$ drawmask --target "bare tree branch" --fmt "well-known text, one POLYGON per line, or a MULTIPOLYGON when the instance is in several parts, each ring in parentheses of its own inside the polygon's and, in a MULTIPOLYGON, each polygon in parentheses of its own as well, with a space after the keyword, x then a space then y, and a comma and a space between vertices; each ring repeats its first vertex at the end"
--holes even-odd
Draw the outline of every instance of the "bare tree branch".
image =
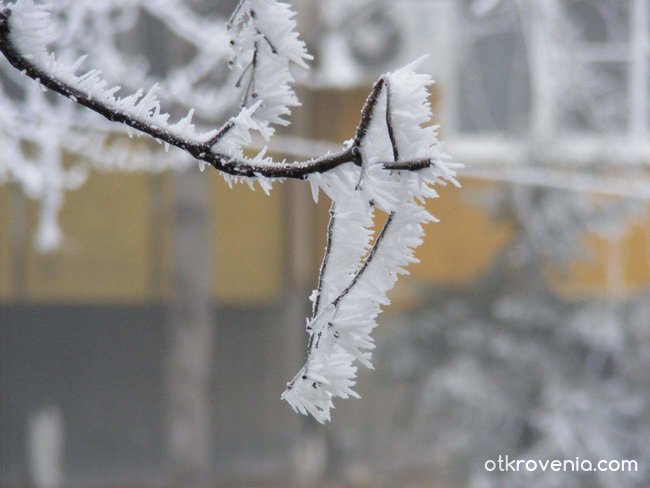
MULTIPOLYGON (((49 89, 101 115, 110 121, 124 124, 138 131, 185 151, 198 160, 206 162, 218 170, 239 177, 257 177, 305 179, 312 173, 323 173, 349 162, 361 165, 360 147, 373 116, 375 106, 385 83, 384 77, 380 79, 373 88, 362 111, 361 119, 352 145, 346 149, 302 162, 256 163, 249 160, 236 158, 213 150, 214 145, 232 128, 232 122, 228 122, 208 141, 192 140, 174 132, 171 128, 153 124, 139 119, 132 114, 96 99, 51 74, 31 61, 29 56, 23 55, 12 40, 11 7, 0 11, 0 50, 12 66, 49 89)), ((417 171, 431 166, 436 163, 429 159, 420 159, 382 163, 385 169, 390 171, 397 170, 417 171)))

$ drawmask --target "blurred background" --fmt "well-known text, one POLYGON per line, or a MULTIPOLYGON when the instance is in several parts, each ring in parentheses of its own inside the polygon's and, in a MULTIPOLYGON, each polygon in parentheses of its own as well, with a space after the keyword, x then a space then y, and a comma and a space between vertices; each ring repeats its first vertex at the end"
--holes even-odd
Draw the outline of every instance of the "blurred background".
MULTIPOLYGON (((304 322, 324 245, 328 201, 314 205, 307 185, 289 182, 276 186, 270 197, 240 185, 231 190, 214 170, 201 173, 183 154, 128 135, 66 101, 46 94, 0 63, 0 487, 279 487, 647 487, 650 483, 650 172, 650 0, 356 0, 295 0, 301 34, 316 57, 312 71, 296 74, 302 106, 293 112, 292 125, 272 140, 270 148, 277 158, 302 159, 335 148, 354 134, 359 112, 375 78, 426 54, 422 69, 435 77, 431 101, 450 155, 468 166, 461 173, 462 190, 443 188, 429 210, 442 221, 429 227, 417 264, 392 292, 392 305, 380 316, 374 372, 361 371, 357 389, 363 399, 338 402, 332 423, 321 426, 292 412, 279 396, 303 360, 306 340, 304 322), (502 454, 523 459, 635 459, 637 473, 488 473, 483 463, 502 454)), ((229 0, 56 0, 57 51, 65 60, 89 52, 88 66, 101 68, 106 78, 131 90, 161 79, 163 99, 175 114, 196 105, 199 122, 212 127, 233 113, 237 100, 225 67, 228 57, 224 23, 236 2, 229 0)))

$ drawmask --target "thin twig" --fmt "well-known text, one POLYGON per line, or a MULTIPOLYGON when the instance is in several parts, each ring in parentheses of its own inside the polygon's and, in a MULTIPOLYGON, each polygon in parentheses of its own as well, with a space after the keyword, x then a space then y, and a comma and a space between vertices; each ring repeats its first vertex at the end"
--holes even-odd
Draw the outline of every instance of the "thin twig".
POLYGON ((361 168, 358 181, 355 187, 356 192, 363 188, 363 182, 366 172, 361 149, 361 145, 366 136, 371 122, 374 116, 374 112, 380 95, 386 81, 384 77, 381 77, 375 84, 363 107, 361 120, 356 132, 356 136, 354 141, 353 146, 357 148, 356 155, 358 159, 356 162, 361 168))
POLYGON ((218 130, 214 137, 209 140, 206 144, 207 146, 212 147, 218 143, 228 132, 234 128, 235 124, 232 119, 231 119, 218 130))
POLYGON ((228 30, 230 30, 233 26, 236 19, 246 0, 240 0, 237 6, 230 17, 226 25, 228 30))
POLYGON ((332 303, 337 308, 342 299, 349 294, 367 269, 368 267, 375 257, 379 247, 383 240, 394 218, 394 213, 391 212, 389 215, 372 248, 368 254, 362 265, 355 274, 351 282, 337 297, 332 303))
POLYGON ((274 44, 271 41, 267 35, 262 32, 261 32, 259 28, 256 28, 256 32, 264 39, 270 48, 272 53, 274 54, 278 54, 278 51, 274 44))
POLYGON ((382 242, 394 218, 394 213, 390 213, 388 218, 373 245, 371 249, 368 253, 363 263, 354 275, 351 281, 345 289, 341 291, 337 297, 325 307, 321 307, 320 311, 310 320, 310 325, 318 322, 325 312, 325 311, 331 307, 337 307, 340 303, 351 291, 365 272, 377 253, 379 246, 382 242))
POLYGON ((329 212, 329 220, 327 232, 327 237, 325 251, 319 273, 317 289, 317 294, 313 305, 312 314, 312 319, 318 314, 323 290, 324 280, 328 265, 333 243, 333 232, 336 218, 335 215, 335 203, 333 200, 329 212))
POLYGON ((251 62, 244 71, 241 77, 236 86, 239 88, 241 85, 241 81, 245 74, 250 67, 250 75, 249 80, 246 87, 241 105, 243 109, 248 106, 249 101, 249 97, 253 99, 257 98, 259 96, 255 90, 255 82, 258 60, 258 54, 259 46, 258 41, 254 42, 254 47, 253 54, 251 62))
MULTIPOLYGON (((255 29, 257 34, 263 38, 266 41, 270 48, 273 54, 277 54, 278 52, 274 45, 266 35, 261 31, 257 25, 255 25, 255 29)), ((256 10, 251 9, 249 13, 250 16, 253 21, 255 20, 257 15, 255 11, 256 10)))
POLYGON ((362 166, 361 153, 361 145, 365 138, 369 127, 372 120, 377 103, 385 82, 385 78, 381 77, 374 85, 372 90, 366 100, 362 110, 361 120, 357 128, 352 147, 356 148, 355 152, 358 157, 357 164, 362 166))
POLYGON ((386 122, 389 138, 392 146, 394 161, 398 162, 400 158, 399 155, 399 151, 394 130, 392 119, 392 95, 391 88, 389 80, 386 80, 385 84, 386 94, 386 122))

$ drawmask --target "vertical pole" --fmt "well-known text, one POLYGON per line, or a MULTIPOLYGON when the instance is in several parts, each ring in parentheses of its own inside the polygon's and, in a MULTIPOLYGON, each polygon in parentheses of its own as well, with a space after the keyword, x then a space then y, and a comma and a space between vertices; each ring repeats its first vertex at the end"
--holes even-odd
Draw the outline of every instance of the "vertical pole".
MULTIPOLYGON (((287 302, 287 315, 288 333, 293 335, 290 343, 295 352, 290 355, 296 358, 293 371, 299 369, 305 358, 306 342, 305 321, 310 311, 308 297, 314 286, 314 274, 317 266, 314 248, 316 208, 312 200, 309 186, 303 182, 292 182, 285 183, 285 209, 286 229, 285 233, 287 241, 285 292, 287 302)), ((298 435, 292 456, 292 482, 294 486, 307 486, 315 483, 323 477, 327 464, 327 450, 326 439, 319 427, 314 425, 312 418, 300 418, 297 427, 298 435)), ((318 39, 309 38, 310 33, 318 32, 319 3, 308 0, 295 0, 293 4, 298 14, 298 31, 310 48, 318 45, 318 39)), ((311 90, 301 90, 300 96, 303 106, 295 112, 292 124, 294 134, 298 136, 314 137, 314 113, 317 103, 317 95, 311 90)), ((319 54, 312 52, 317 60, 319 54)))
POLYGON ((213 246, 210 225, 209 175, 200 173, 197 168, 192 168, 186 173, 175 176, 175 197, 173 213, 173 295, 170 308, 169 343, 167 370, 167 408, 169 461, 172 472, 173 486, 181 488, 203 488, 208 486, 211 478, 212 455, 211 388, 211 369, 214 352, 215 328, 212 311, 213 303, 212 296, 213 246))
MULTIPOLYGON (((212 370, 215 348, 216 325, 214 315, 214 236, 211 225, 210 172, 201 173, 196 166, 191 166, 187 171, 174 176, 174 197, 172 208, 172 295, 169 312, 166 403, 169 464, 173 486, 180 488, 201 488, 214 487, 213 457, 212 370)), ((186 46, 175 44, 165 44, 165 39, 159 39, 158 46, 168 47, 168 59, 183 62, 186 46)))
POLYGON ((461 5, 459 1, 452 0, 447 2, 442 2, 437 7, 437 14, 445 20, 438 21, 439 28, 446 31, 438 37, 444 45, 437 47, 445 53, 441 56, 442 62, 439 68, 440 77, 444 84, 442 87, 443 93, 438 107, 445 130, 446 138, 457 136, 460 130, 458 118, 459 110, 459 72, 462 46, 460 45, 458 33, 462 31, 461 14, 461 5))
POLYGON ((553 77, 551 70, 553 49, 558 48, 552 32, 554 19, 557 13, 557 7, 554 0, 541 0, 537 2, 533 2, 526 6, 524 11, 529 33, 527 40, 530 69, 531 89, 531 140, 535 152, 544 147, 544 141, 551 137, 554 132, 554 127, 557 116, 556 111, 553 77))
POLYGON ((630 50, 628 84, 629 122, 629 133, 633 144, 640 144, 648 135, 648 114, 650 110, 648 95, 649 81, 648 83, 649 69, 650 41, 649 7, 648 0, 633 0, 630 12, 630 50))

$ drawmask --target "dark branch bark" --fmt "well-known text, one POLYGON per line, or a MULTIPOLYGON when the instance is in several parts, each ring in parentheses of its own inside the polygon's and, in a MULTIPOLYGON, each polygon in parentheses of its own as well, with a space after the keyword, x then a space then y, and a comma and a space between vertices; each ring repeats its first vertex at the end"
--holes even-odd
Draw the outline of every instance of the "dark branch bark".
POLYGON ((374 258, 387 232, 390 227, 394 217, 394 213, 391 213, 388 218, 377 237, 373 246, 364 261, 363 264, 355 274, 351 282, 339 295, 332 303, 337 308, 342 299, 349 294, 362 276, 374 258))
POLYGON ((314 303, 312 313, 312 320, 320 312, 320 306, 323 290, 325 275, 327 271, 330 256, 333 243, 333 231, 336 219, 335 214, 335 203, 332 202, 329 212, 330 217, 327 230, 327 236, 325 252, 319 273, 317 289, 317 294, 314 303))
MULTIPOLYGON (((345 296, 352 290, 375 257, 376 253, 393 221, 394 217, 394 211, 389 215, 375 242, 360 268, 354 276, 351 282, 339 295, 332 303, 336 307, 345 296)), ((383 84, 386 91, 386 110, 385 119, 391 145, 395 162, 399 161, 399 151, 392 121, 392 99, 390 82, 386 79, 383 84)), ((372 103, 373 109, 376 104, 376 98, 372 103)))
POLYGON ((361 144, 366 136, 368 129, 374 115, 374 111, 380 95, 385 83, 385 78, 381 77, 375 84, 364 105, 361 118, 355 137, 353 146, 359 148, 361 144))
MULTIPOLYGON (((374 259, 394 219, 394 213, 391 213, 381 230, 374 243, 371 249, 365 258, 362 265, 354 275, 351 281, 346 287, 328 306, 334 306, 334 316, 329 320, 328 329, 332 328, 335 322, 338 311, 340 302, 348 295, 357 284, 374 259)), ((304 379, 309 365, 309 358, 313 351, 319 348, 321 338, 323 334, 322 329, 315 333, 308 329, 310 335, 307 347, 308 353, 308 358, 304 368, 288 385, 288 389, 291 389, 300 376, 304 379)), ((311 321, 315 320, 318 314, 314 314, 311 321)), ((319 284, 319 291, 323 285, 319 284)))
MULTIPOLYGON (((126 112, 94 99, 72 86, 54 77, 22 55, 11 40, 11 8, 0 11, 0 50, 12 66, 49 89, 101 115, 110 121, 124 124, 136 130, 187 152, 196 159, 206 162, 218 170, 234 176, 245 177, 256 177, 306 179, 311 173, 323 173, 349 162, 361 165, 361 145, 366 135, 378 99, 385 84, 385 79, 381 78, 375 85, 365 104, 353 144, 347 149, 302 162, 266 164, 256 164, 247 160, 242 160, 211 150, 214 146, 232 127, 232 122, 228 122, 208 142, 202 141, 190 140, 176 134, 167 127, 162 127, 136 118, 126 112)), ((436 163, 428 159, 382 163, 386 170, 402 170, 415 171, 427 168, 436 163)))
POLYGON ((387 99, 386 104, 386 123, 390 141, 392 146, 393 154, 395 162, 399 161, 399 151, 393 125, 392 118, 392 95, 390 83, 387 80, 386 85, 386 95, 387 99))

